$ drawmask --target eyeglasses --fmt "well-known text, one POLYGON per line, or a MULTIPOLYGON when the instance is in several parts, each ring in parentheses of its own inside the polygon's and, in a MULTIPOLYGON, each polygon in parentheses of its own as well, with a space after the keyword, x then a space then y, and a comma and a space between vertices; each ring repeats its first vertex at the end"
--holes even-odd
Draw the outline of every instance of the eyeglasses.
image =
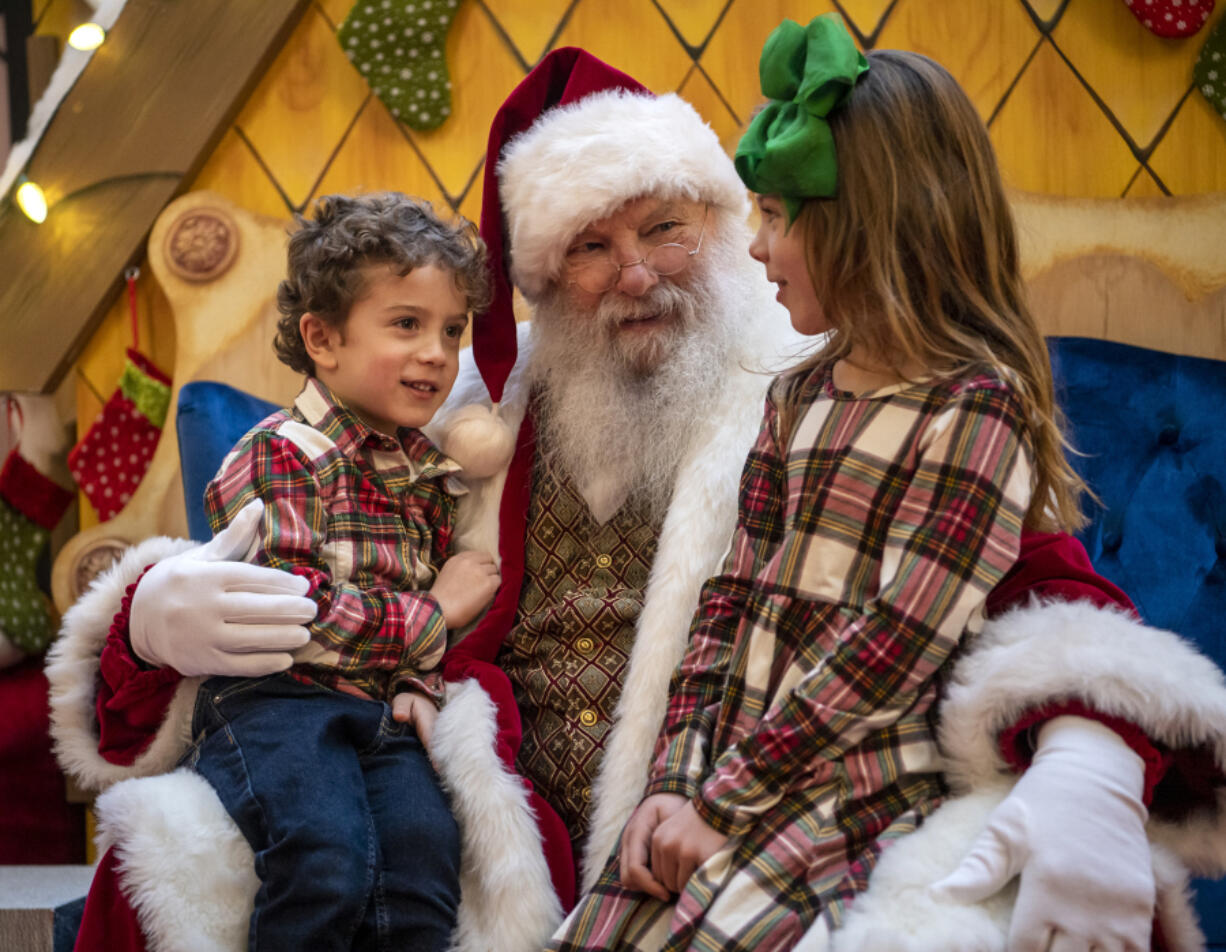
POLYGON ((684 245, 676 242, 663 243, 655 246, 639 259, 621 264, 614 262, 605 251, 601 257, 588 261, 572 264, 570 282, 593 294, 602 294, 617 285, 622 270, 642 264, 656 276, 670 276, 680 272, 688 266, 690 260, 700 252, 710 205, 704 207, 704 215, 696 246, 691 250, 684 245))

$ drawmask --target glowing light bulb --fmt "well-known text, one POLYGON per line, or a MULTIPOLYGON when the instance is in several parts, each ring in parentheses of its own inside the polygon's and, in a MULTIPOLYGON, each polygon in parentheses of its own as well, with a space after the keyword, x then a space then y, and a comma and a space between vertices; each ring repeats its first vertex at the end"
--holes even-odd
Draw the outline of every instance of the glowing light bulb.
POLYGON ((106 35, 105 31, 98 25, 92 22, 82 24, 74 29, 69 36, 67 41, 69 45, 78 50, 85 51, 94 50, 104 42, 106 35))
POLYGON ((16 202, 25 215, 33 221, 40 224, 46 219, 48 210, 46 198, 42 189, 34 182, 25 179, 18 187, 15 194, 16 202))

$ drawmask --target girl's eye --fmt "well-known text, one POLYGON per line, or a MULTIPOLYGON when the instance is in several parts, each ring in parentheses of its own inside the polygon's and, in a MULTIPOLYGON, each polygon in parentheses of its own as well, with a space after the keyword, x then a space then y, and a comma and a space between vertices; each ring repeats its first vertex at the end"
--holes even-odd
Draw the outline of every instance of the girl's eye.
POLYGON ((446 329, 446 333, 448 337, 457 340, 461 338, 465 329, 465 325, 459 324, 449 325, 446 329))
POLYGON ((396 322, 397 326, 405 330, 416 330, 418 327, 418 320, 414 317, 403 317, 396 322))

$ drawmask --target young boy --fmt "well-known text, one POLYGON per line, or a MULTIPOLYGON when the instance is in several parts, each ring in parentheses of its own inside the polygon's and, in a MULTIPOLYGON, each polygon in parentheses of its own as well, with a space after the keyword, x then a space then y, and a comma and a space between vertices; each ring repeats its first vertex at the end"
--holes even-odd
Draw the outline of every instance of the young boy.
POLYGON ((459 900, 459 834, 426 752, 442 689, 438 668, 449 629, 469 623, 491 599, 499 581, 492 558, 471 551, 448 558, 458 465, 444 457, 420 431, 446 398, 456 378, 459 346, 471 312, 483 310, 488 299, 483 246, 471 227, 442 222, 428 205, 393 192, 355 198, 325 196, 289 240, 288 275, 278 289, 277 355, 308 378, 293 405, 268 417, 241 439, 206 490, 205 507, 214 531, 220 531, 249 501, 263 500, 262 537, 253 561, 306 577, 319 610, 289 672, 262 678, 212 677, 197 694, 190 765, 212 784, 255 852, 260 884, 248 933, 251 950, 382 948, 442 951, 449 941, 459 900))

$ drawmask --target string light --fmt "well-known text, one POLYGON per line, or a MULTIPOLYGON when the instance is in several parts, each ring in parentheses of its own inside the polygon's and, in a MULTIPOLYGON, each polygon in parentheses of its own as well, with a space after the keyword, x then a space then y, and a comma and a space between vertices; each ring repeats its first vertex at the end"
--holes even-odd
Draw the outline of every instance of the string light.
POLYGON ((88 51, 96 49, 104 42, 106 34, 103 28, 96 23, 88 22, 78 26, 72 31, 67 40, 68 44, 77 50, 88 51))
POLYGON ((35 223, 40 224, 46 220, 48 208, 46 197, 41 187, 23 175, 20 179, 15 195, 16 202, 24 214, 35 223))

